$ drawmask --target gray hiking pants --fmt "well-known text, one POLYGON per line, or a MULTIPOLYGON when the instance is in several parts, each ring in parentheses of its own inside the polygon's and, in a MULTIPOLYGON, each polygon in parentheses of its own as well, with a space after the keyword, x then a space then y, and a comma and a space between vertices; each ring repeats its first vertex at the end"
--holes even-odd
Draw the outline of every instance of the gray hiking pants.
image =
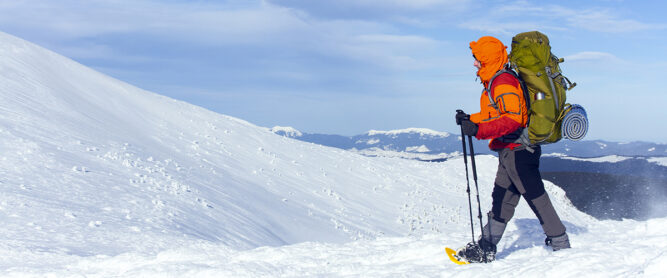
POLYGON ((539 220, 545 233, 549 237, 555 237, 564 235, 566 230, 555 210, 544 187, 539 170, 539 161, 541 154, 541 147, 536 147, 532 153, 526 150, 519 150, 503 149, 498 153, 499 163, 492 198, 492 209, 488 214, 489 220, 484 229, 484 235, 487 240, 495 244, 499 242, 504 232, 507 223, 513 216, 521 196, 526 200, 528 204, 539 220))

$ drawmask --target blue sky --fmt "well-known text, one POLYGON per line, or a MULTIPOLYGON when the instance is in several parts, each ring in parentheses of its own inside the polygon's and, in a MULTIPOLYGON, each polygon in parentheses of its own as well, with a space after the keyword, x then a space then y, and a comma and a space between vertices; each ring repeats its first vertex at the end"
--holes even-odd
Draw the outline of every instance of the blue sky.
POLYGON ((0 30, 38 44, 133 85, 268 127, 276 125, 291 126, 305 132, 351 135, 374 129, 382 130, 421 127, 458 133, 453 118, 456 109, 478 112, 481 86, 476 80, 468 43, 485 35, 493 35, 509 45, 512 35, 524 31, 539 30, 549 36, 555 54, 567 60, 561 67, 568 77, 579 84, 568 96, 568 102, 581 104, 588 110, 591 127, 587 138, 620 141, 640 140, 667 143, 667 126, 664 122, 667 99, 667 22, 663 14, 667 8, 663 1, 567 1, 363 0, 316 1, 306 0, 223 1, 59 0, 0 0, 0 30))

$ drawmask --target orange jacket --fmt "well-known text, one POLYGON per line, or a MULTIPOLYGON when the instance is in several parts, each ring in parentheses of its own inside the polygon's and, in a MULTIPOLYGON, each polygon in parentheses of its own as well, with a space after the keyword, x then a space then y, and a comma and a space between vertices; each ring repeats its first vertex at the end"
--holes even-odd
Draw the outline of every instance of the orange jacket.
POLYGON ((479 128, 476 137, 479 139, 492 139, 489 146, 492 150, 507 148, 513 148, 520 145, 515 143, 504 143, 499 138, 505 135, 511 134, 520 128, 525 127, 527 122, 527 111, 522 89, 518 80, 511 73, 502 73, 494 79, 492 86, 489 90, 495 102, 496 106, 494 107, 489 99, 487 90, 484 90, 480 99, 480 112, 471 115, 470 119, 477 124, 479 128))
POLYGON ((493 81, 492 87, 488 88, 489 83, 495 74, 502 70, 508 61, 506 47, 496 38, 487 36, 469 44, 474 56, 482 65, 477 73, 485 88, 480 99, 480 112, 471 115, 471 121, 475 122, 479 127, 476 137, 480 139, 492 139, 488 146, 493 150, 505 148, 513 148, 520 145, 515 143, 504 143, 500 138, 505 135, 511 134, 521 128, 526 126, 528 117, 525 101, 519 81, 511 73, 504 73, 497 76, 493 81), (494 99, 496 106, 492 105, 488 97, 489 92, 494 99))

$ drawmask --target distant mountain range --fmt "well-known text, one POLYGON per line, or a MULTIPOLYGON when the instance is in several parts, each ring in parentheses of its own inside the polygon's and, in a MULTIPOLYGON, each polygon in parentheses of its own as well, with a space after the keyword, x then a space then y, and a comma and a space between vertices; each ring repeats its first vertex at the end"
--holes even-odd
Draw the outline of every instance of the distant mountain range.
MULTIPOLYGON (((459 155, 462 150, 461 135, 419 128, 411 128, 399 130, 385 131, 372 130, 363 134, 352 136, 307 133, 303 133, 293 128, 276 126, 270 129, 274 133, 299 140, 342 149, 356 151, 366 155, 375 156, 398 156, 407 158, 432 159, 440 159, 455 155, 459 155)), ((626 156, 662 157, 667 156, 667 144, 636 141, 632 142, 611 142, 599 140, 579 141, 563 140, 557 143, 543 146, 543 154, 558 154, 573 157, 589 158, 613 155, 626 156)), ((487 148, 488 141, 474 139, 475 152, 481 154, 487 154, 494 153, 487 148)))

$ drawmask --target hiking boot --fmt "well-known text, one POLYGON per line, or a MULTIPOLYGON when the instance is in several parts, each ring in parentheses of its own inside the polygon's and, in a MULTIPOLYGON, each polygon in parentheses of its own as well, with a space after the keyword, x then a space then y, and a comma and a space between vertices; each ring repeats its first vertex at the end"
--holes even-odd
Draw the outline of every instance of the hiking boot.
POLYGON ((563 249, 571 248, 568 235, 565 233, 563 234, 558 236, 552 237, 547 236, 545 240, 545 244, 552 247, 553 251, 557 251, 563 249))
POLYGON ((455 257, 457 257, 457 259, 471 263, 479 263, 483 262, 486 263, 491 262, 495 259, 496 249, 496 245, 484 239, 480 239, 478 243, 471 242, 461 249, 457 250, 455 257))

